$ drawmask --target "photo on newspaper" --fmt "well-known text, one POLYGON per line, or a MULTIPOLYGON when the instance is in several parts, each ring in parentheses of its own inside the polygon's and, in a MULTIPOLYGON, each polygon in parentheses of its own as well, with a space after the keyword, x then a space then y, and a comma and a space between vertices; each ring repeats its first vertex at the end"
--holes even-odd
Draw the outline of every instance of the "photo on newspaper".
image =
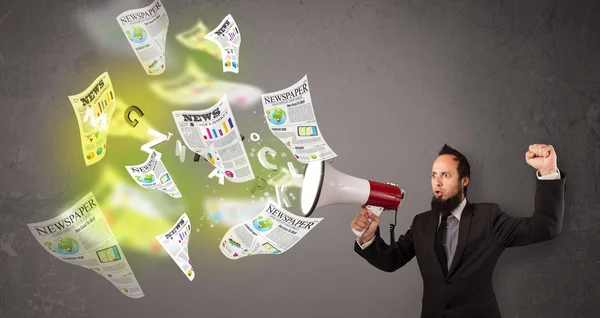
POLYGON ((152 4, 143 8, 134 9, 126 11, 117 16, 117 20, 124 34, 145 71, 149 75, 160 75, 165 71, 166 61, 165 50, 169 21, 166 11, 160 0, 155 0, 152 4))
POLYGON ((188 58, 185 69, 182 74, 176 77, 162 80, 153 81, 150 85, 150 89, 157 95, 169 104, 178 105, 216 104, 226 93, 232 106, 244 109, 246 109, 258 102, 263 91, 258 87, 248 84, 224 81, 213 77, 208 74, 203 70, 192 60, 188 58))
POLYGON ((107 144, 108 130, 112 116, 115 110, 116 105, 115 101, 116 97, 108 72, 104 72, 93 81, 82 93, 70 96, 68 98, 75 112, 78 123, 82 147, 84 161, 87 166, 97 163, 105 156, 107 144))
POLYGON ((176 35, 176 39, 183 45, 190 49, 195 50, 206 52, 208 54, 220 59, 221 57, 221 50, 219 45, 214 42, 204 38, 204 36, 208 34, 208 29, 205 24, 200 20, 195 26, 176 35))
POLYGON ((195 275, 188 252, 188 244, 191 231, 191 223, 186 213, 184 213, 169 231, 158 236, 155 237, 161 245, 176 263, 191 282, 194 279, 195 275))
POLYGON ((268 199, 266 205, 257 216, 241 224, 235 225, 226 232, 219 246, 223 254, 230 259, 239 259, 247 256, 263 254, 267 254, 274 255, 284 253, 294 246, 301 239, 319 224, 324 218, 309 218, 297 216, 284 209, 272 200, 268 199))
POLYGON ((320 161, 332 159, 337 156, 331 148, 326 143, 317 123, 309 88, 307 76, 306 74, 299 82, 285 89, 275 92, 263 94, 261 96, 265 117, 272 134, 287 146, 298 161, 305 164, 314 161, 320 161))
POLYGON ((241 43, 241 36, 238 25, 229 13, 219 24, 216 28, 203 37, 217 44, 221 50, 223 67, 223 72, 228 72, 239 73, 239 50, 241 43))
POLYGON ((111 282, 120 292, 131 298, 142 298, 144 294, 139 284, 102 211, 93 193, 89 192, 69 209, 58 216, 46 221, 28 224, 28 228, 42 247, 55 257, 65 262, 92 270, 111 282))
POLYGON ((147 159, 143 164, 132 166, 125 166, 134 181, 144 188, 157 190, 165 193, 174 198, 181 198, 182 196, 173 179, 169 172, 167 170, 161 159, 162 154, 152 149, 147 159))
POLYGON ((241 183, 256 180, 250 162, 234 117, 226 95, 224 95, 216 104, 209 108, 204 110, 187 110, 173 111, 172 113, 179 132, 185 144, 189 149, 205 158, 218 169, 223 171, 226 179, 235 183, 241 183), (211 146, 219 155, 219 164, 215 161, 215 157, 211 150, 211 146))

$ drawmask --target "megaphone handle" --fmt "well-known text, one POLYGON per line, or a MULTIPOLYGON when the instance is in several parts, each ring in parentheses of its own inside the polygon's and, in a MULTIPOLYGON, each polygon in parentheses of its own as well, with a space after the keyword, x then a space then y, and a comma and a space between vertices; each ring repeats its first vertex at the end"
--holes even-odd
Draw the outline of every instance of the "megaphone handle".
MULTIPOLYGON (((372 206, 368 205, 366 206, 365 206, 369 211, 378 216, 380 216, 381 212, 385 209, 381 207, 372 206)), ((352 229, 354 233, 357 237, 362 237, 362 236, 364 233, 364 231, 360 231, 353 229, 352 229)), ((373 220, 369 219, 369 225, 366 227, 370 226, 370 225, 372 221, 373 220)))

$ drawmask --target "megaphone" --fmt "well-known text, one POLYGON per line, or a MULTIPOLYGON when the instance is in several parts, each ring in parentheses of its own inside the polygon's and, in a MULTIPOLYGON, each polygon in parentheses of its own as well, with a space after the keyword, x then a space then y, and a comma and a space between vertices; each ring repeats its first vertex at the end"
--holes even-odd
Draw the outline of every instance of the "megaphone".
MULTIPOLYGON (((382 183, 351 176, 340 172, 324 161, 308 163, 305 170, 301 191, 301 208, 302 214, 307 217, 311 215, 315 210, 326 205, 333 204, 354 204, 366 207, 378 217, 383 210, 396 210, 400 207, 406 191, 391 183, 382 183)), ((363 232, 353 230, 356 235, 360 237, 363 232)))

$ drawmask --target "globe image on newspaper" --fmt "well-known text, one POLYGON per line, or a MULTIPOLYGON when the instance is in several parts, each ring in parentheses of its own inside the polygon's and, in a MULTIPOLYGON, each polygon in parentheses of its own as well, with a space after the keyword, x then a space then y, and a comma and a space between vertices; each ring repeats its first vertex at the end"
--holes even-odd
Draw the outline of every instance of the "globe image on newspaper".
POLYGON ((130 40, 131 41, 135 43, 143 43, 147 38, 147 33, 145 29, 139 26, 134 26, 125 32, 130 40))
POLYGON ((62 238, 58 238, 52 242, 45 242, 44 245, 51 251, 59 254, 68 255, 76 254, 79 250, 79 246, 78 242, 74 239, 69 237, 62 238))
POLYGON ((264 232, 269 230, 273 227, 273 223, 271 219, 267 218, 265 218, 262 216, 258 216, 257 218, 253 220, 252 224, 255 229, 259 231, 264 232))
POLYGON ((266 110, 267 117, 272 124, 277 125, 281 125, 285 123, 286 119, 286 115, 285 111, 281 108, 277 107, 275 107, 270 110, 266 110))
POLYGON ((136 179, 140 182, 145 184, 149 184, 154 182, 155 180, 155 175, 151 173, 149 173, 142 176, 136 176, 136 179))

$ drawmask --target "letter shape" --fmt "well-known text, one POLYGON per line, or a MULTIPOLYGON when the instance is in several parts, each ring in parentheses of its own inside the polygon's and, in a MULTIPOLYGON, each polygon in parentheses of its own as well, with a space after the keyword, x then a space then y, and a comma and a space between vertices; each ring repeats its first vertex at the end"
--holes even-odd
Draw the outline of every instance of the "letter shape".
POLYGON ((157 138, 156 139, 145 144, 141 146, 141 150, 151 155, 152 151, 151 147, 153 147, 158 144, 170 139, 172 135, 172 133, 168 133, 168 136, 165 136, 165 135, 150 128, 149 127, 148 132, 148 133, 153 136, 157 138))
POLYGON ((133 119, 133 121, 130 117, 131 112, 135 112, 139 117, 140 118, 144 116, 143 112, 137 106, 133 105, 131 106, 130 106, 125 110, 124 115, 125 120, 130 126, 134 128, 138 123, 138 119, 133 119))

